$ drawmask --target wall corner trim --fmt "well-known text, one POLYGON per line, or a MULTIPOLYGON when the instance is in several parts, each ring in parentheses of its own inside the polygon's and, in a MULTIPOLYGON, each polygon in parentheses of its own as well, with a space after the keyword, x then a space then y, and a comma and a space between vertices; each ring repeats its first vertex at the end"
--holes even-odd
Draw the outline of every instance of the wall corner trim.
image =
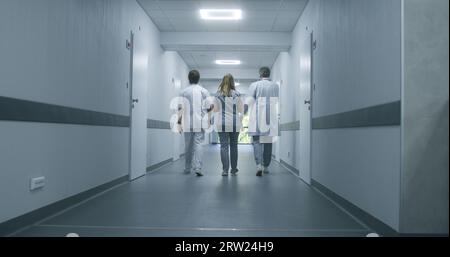
POLYGON ((280 164, 290 171, 294 175, 299 178, 300 178, 299 175, 300 175, 300 171, 291 165, 284 161, 285 160, 280 159, 280 164))
POLYGON ((163 161, 148 167, 147 168, 147 172, 152 172, 166 165, 167 164, 171 163, 175 160, 173 158, 169 158, 169 159, 163 161))
POLYGON ((323 185, 313 179, 312 178, 311 183, 312 187, 316 189, 328 197, 333 201, 350 213, 365 224, 371 229, 375 230, 379 234, 385 237, 395 237, 400 236, 398 232, 373 216, 342 197, 332 191, 323 185))

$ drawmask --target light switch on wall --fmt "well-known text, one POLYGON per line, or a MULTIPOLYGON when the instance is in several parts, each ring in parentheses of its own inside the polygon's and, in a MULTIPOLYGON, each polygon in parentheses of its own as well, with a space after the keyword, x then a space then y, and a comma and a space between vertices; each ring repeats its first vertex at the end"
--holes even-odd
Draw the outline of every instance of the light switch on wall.
POLYGON ((44 187, 45 185, 45 177, 38 177, 36 178, 32 178, 30 182, 30 191, 33 191, 44 187))

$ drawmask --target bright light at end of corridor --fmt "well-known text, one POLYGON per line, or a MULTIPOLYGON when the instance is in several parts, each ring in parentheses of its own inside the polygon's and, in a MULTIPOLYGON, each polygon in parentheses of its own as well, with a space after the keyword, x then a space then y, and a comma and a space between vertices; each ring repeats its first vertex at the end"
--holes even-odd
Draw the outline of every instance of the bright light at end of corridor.
POLYGON ((200 9, 200 15, 202 19, 207 20, 241 20, 242 18, 242 10, 238 9, 200 9))
POLYGON ((239 60, 217 60, 214 62, 218 65, 240 65, 241 63, 241 61, 239 60))

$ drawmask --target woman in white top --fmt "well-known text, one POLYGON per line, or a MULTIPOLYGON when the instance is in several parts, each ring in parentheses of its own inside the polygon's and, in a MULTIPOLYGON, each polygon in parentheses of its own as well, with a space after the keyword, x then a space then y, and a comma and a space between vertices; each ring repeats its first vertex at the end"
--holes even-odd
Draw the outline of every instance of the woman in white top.
POLYGON ((221 159, 223 167, 223 176, 227 176, 230 168, 230 160, 231 162, 231 174, 235 176, 238 171, 237 167, 238 155, 238 143, 239 133, 242 127, 242 120, 244 109, 244 105, 239 92, 235 88, 234 77, 230 74, 225 75, 216 95, 216 103, 214 107, 215 114, 214 119, 214 123, 220 139, 221 149, 221 159))

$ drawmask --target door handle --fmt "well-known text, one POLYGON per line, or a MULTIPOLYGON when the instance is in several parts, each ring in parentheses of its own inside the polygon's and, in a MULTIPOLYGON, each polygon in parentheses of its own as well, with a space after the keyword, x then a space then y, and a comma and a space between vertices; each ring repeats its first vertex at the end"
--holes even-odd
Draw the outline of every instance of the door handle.
POLYGON ((311 100, 306 100, 305 99, 304 104, 311 104, 311 100))
POLYGON ((134 103, 138 103, 140 101, 137 99, 132 99, 133 104, 134 103))

